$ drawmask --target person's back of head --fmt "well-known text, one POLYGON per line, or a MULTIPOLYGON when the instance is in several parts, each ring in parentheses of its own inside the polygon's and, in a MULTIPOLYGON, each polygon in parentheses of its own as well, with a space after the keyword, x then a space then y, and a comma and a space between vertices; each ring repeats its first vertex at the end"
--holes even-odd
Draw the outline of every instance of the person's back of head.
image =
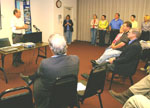
POLYGON ((127 27, 132 28, 132 23, 129 21, 125 21, 124 24, 126 24, 127 27))
POLYGON ((64 37, 64 36, 57 34, 53 34, 49 37, 48 42, 49 40, 49 45, 55 56, 56 55, 62 55, 66 53, 67 51, 67 46, 66 41, 64 37))

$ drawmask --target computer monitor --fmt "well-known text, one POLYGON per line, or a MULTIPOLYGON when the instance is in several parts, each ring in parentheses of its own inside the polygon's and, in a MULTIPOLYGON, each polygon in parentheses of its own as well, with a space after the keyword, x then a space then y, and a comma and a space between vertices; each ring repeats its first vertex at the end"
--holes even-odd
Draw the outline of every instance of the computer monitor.
POLYGON ((37 43, 41 43, 42 41, 42 32, 34 32, 33 33, 25 34, 24 34, 23 38, 25 43, 26 42, 30 42, 37 43))
POLYGON ((2 47, 11 46, 10 42, 8 38, 1 38, 0 41, 0 47, 2 47))

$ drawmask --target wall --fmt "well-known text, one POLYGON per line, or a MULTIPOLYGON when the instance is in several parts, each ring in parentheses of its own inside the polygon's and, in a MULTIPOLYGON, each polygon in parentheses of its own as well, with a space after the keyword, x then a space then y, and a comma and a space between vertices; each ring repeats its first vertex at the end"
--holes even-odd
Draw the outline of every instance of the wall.
MULTIPOLYGON (((72 20, 74 21, 74 27, 75 29, 73 39, 74 41, 76 38, 76 32, 77 12, 77 0, 61 0, 62 2, 62 7, 60 8, 56 8, 56 0, 30 0, 31 5, 31 9, 32 25, 35 25, 42 31, 43 35, 43 41, 46 42, 47 42, 47 40, 50 35, 50 34, 57 33, 63 34, 63 30, 62 23, 64 19, 63 18, 64 18, 63 14, 64 6, 73 7, 73 16, 72 20), (62 14, 62 21, 59 24, 58 21, 58 15, 62 14)), ((12 36, 11 38, 12 33, 10 25, 11 25, 10 22, 13 15, 13 11, 15 7, 15 3, 13 2, 16 0, 1 0, 1 4, 2 22, 2 28, 0 31, 0 38, 8 37, 12 43, 12 36)), ((32 31, 35 32, 35 30, 32 26, 32 31)))
POLYGON ((10 25, 12 24, 10 24, 12 16, 13 16, 13 12, 15 5, 14 0, 1 0, 1 16, 2 20, 1 18, 2 22, 2 29, 0 29, 0 38, 9 38, 11 42, 11 37, 12 33, 11 30, 11 26, 10 25))
POLYGON ((55 21, 54 26, 54 33, 59 33, 63 35, 64 34, 63 30, 63 26, 61 25, 63 25, 63 21, 65 17, 63 14, 64 14, 64 7, 72 7, 73 11, 73 15, 71 19, 73 20, 74 25, 73 29, 74 27, 74 30, 72 40, 76 40, 77 36, 77 0, 61 0, 62 2, 62 7, 61 8, 57 8, 56 5, 56 1, 58 0, 53 0, 55 1, 54 4, 54 23, 55 21), (58 16, 59 15, 63 16, 62 17, 61 21, 59 23, 58 16))
POLYGON ((142 23, 144 19, 144 15, 148 14, 149 16, 150 14, 150 8, 149 3, 150 5, 150 0, 78 0, 78 40, 89 41, 91 40, 90 33, 90 22, 93 16, 93 14, 97 14, 99 20, 101 17, 101 15, 105 14, 107 16, 107 20, 110 22, 113 19, 116 12, 119 12, 121 16, 120 18, 124 20, 124 21, 129 20, 130 20, 130 15, 135 14, 137 16, 136 20, 137 20, 139 24, 139 28, 141 25, 141 21, 142 23))
MULTIPOLYGON (((30 0, 31 2, 31 11, 32 21, 32 25, 35 25, 42 31, 43 41, 46 42, 48 41, 48 37, 51 36, 49 35, 54 33, 54 25, 53 27, 54 23, 54 0, 30 0)), ((32 28, 33 31, 36 31, 34 30, 36 29, 32 28)))

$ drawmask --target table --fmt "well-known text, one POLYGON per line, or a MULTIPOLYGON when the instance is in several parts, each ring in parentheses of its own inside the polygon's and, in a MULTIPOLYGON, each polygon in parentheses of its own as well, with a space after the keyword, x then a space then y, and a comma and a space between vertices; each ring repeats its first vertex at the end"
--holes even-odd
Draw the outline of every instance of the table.
POLYGON ((4 69, 4 60, 6 55, 15 53, 20 52, 27 51, 28 50, 32 50, 37 48, 38 50, 38 54, 36 60, 36 65, 39 57, 46 58, 47 56, 47 48, 46 48, 48 45, 48 43, 43 42, 41 43, 36 43, 34 47, 28 48, 26 48, 22 46, 17 46, 17 48, 16 46, 17 50, 6 52, 1 50, 0 52, 1 56, 1 65, 0 70, 3 72, 6 83, 8 83, 8 81, 6 73, 4 69), (40 49, 43 47, 44 47, 44 50, 40 49), (44 53, 44 55, 40 54, 43 53, 44 53))

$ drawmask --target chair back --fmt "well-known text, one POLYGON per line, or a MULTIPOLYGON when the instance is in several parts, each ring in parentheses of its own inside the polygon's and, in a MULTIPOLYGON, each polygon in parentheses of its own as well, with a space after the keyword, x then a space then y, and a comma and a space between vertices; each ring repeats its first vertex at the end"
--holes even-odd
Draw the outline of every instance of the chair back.
POLYGON ((0 108, 34 108, 33 106, 32 93, 31 89, 28 87, 20 87, 16 88, 8 89, 6 90, 1 93, 0 94, 0 108), (16 94, 14 95, 9 96, 5 97, 3 96, 9 93, 20 91, 21 90, 22 90, 24 91, 25 89, 25 92, 16 94))
POLYGON ((98 94, 96 93, 100 93, 100 95, 103 91, 105 82, 106 74, 106 65, 102 66, 97 66, 92 69, 89 76, 86 87, 86 90, 85 90, 83 98, 85 98, 98 94))
POLYGON ((1 38, 0 41, 0 49, 2 47, 11 46, 10 42, 8 38, 1 38))
POLYGON ((66 75, 68 76, 58 77, 57 77, 52 89, 53 89, 52 92, 52 104, 50 103, 52 106, 52 108, 63 108, 67 106, 76 106, 77 104, 77 76, 73 75, 66 75))

